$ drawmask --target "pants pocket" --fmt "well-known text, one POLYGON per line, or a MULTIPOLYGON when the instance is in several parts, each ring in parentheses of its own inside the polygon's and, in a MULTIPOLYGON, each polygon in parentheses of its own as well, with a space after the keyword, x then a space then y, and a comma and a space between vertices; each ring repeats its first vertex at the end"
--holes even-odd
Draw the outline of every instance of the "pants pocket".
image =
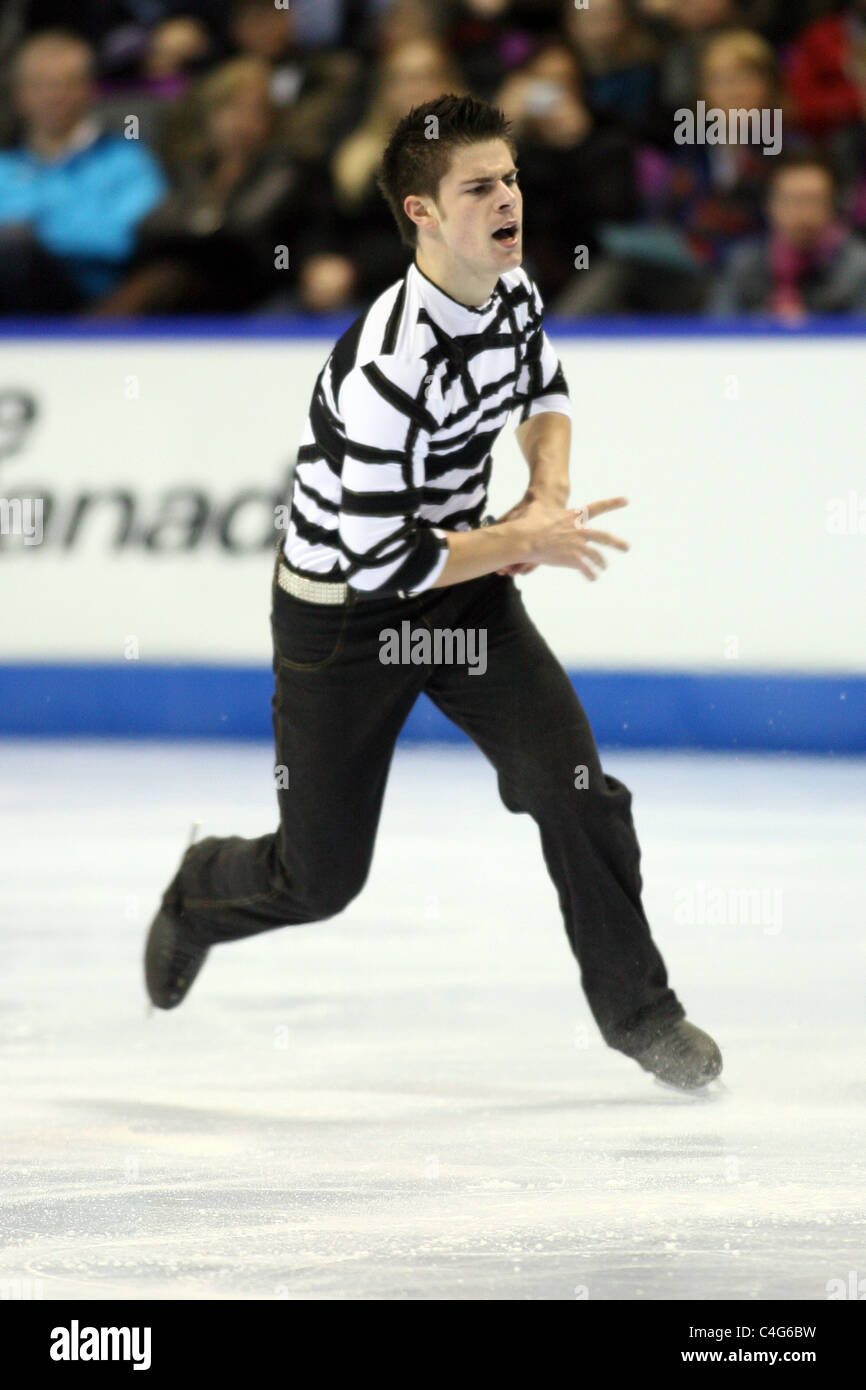
POLYGON ((296 598, 275 584, 271 620, 275 661, 283 668, 295 671, 318 671, 336 660, 343 648, 351 606, 314 604, 296 598))

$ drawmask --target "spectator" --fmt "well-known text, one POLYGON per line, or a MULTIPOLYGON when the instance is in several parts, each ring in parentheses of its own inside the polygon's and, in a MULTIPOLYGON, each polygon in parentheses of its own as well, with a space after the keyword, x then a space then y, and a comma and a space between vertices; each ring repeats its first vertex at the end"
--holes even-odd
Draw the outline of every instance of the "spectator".
POLYGON ((28 40, 19 51, 14 74, 14 97, 25 130, 20 146, 0 153, 0 308, 6 312, 64 312, 78 308, 117 282, 133 253, 137 225, 165 192, 165 181, 156 160, 139 141, 103 133, 93 115, 93 52, 83 40, 61 31, 49 31, 28 40))
MULTIPOLYGON (((734 241, 761 229, 766 183, 775 155, 764 153, 761 144, 723 143, 682 146, 668 165, 660 198, 648 189, 648 205, 683 230, 696 267, 715 267, 734 241)), ((778 67, 772 47, 760 36, 744 29, 724 32, 710 40, 705 47, 700 70, 700 90, 708 109, 720 109, 730 117, 735 110, 782 110, 778 67)))
POLYGON ((577 9, 567 0, 564 10, 566 35, 579 55, 584 75, 584 88, 588 104, 595 113, 617 117, 637 133, 652 129, 658 97, 658 63, 660 46, 637 20, 630 0, 594 0, 586 9, 577 9))
POLYGON ((866 0, 853 0, 842 13, 826 16, 809 25, 792 46, 787 65, 788 82, 796 105, 798 123, 813 138, 818 139, 861 120, 865 113, 862 85, 858 84, 854 70, 866 35, 866 0))
MULTIPOLYGON (((821 10, 825 10, 834 0, 741 0, 737 22, 774 40, 784 40, 800 29, 821 10)), ((635 0, 637 10, 646 21, 653 23, 671 21, 678 7, 678 0, 635 0)), ((705 7, 699 3, 689 7, 695 17, 694 21, 699 27, 705 24, 705 7)), ((688 15, 684 20, 688 25, 688 15)))
MULTIPOLYGON (((731 244, 762 229, 764 190, 774 156, 764 154, 760 146, 723 144, 685 146, 669 157, 645 148, 638 161, 638 178, 644 213, 642 222, 601 228, 600 239, 605 255, 600 272, 580 287, 571 313, 652 312, 693 313, 700 311, 711 288, 713 273, 731 244)), ((746 31, 729 31, 714 37, 706 46, 700 75, 702 96, 710 109, 775 108, 778 98, 778 76, 773 50, 760 36, 746 31)))
POLYGON ((854 229, 862 234, 866 232, 866 33, 853 49, 850 76, 857 88, 860 102, 861 114, 857 121, 837 129, 823 142, 827 153, 839 173, 841 182, 845 185, 848 201, 847 212, 854 229))
POLYGON ((184 15, 167 19, 156 25, 149 34, 142 65, 142 73, 144 81, 164 91, 168 83, 168 93, 173 94, 178 88, 183 89, 187 74, 194 72, 211 53, 211 39, 204 22, 193 16, 184 15))
POLYGON ((269 68, 271 76, 271 96, 276 106, 281 108, 276 133, 296 155, 308 160, 323 156, 331 150, 353 100, 356 87, 363 76, 359 56, 345 50, 310 54, 299 47, 299 12, 293 9, 276 8, 272 0, 235 0, 230 17, 230 34, 238 55, 255 58, 269 68))
POLYGON ((88 42, 95 54, 97 71, 101 79, 116 84, 130 81, 136 85, 154 28, 181 15, 200 23, 212 39, 219 42, 225 0, 73 0, 27 0, 28 28, 31 32, 59 28, 73 31, 88 42))
POLYGON ((706 36, 730 25, 741 18, 741 4, 736 0, 673 0, 668 17, 678 31, 683 34, 697 34, 706 36))
POLYGON ((374 298, 405 272, 407 250, 393 239, 391 214, 375 183, 381 157, 396 122, 413 107, 446 91, 462 94, 464 86, 447 50, 435 39, 420 37, 395 46, 383 55, 376 73, 372 98, 361 124, 339 145, 332 159, 310 183, 320 191, 309 203, 313 233, 310 241, 318 244, 301 267, 302 306, 315 312, 333 312, 374 298))
POLYGON ((669 28, 663 56, 660 93, 662 102, 668 109, 677 110, 691 104, 698 84, 703 48, 709 38, 726 30, 741 27, 742 21, 738 0, 673 0, 668 17, 669 28))
POLYGON ((277 8, 271 0, 234 0, 231 9, 229 32, 238 55, 252 57, 269 66, 272 77, 272 97, 277 104, 287 104, 295 100, 300 92, 304 77, 304 66, 302 54, 295 44, 294 29, 294 15, 291 9, 277 8))
POLYGON ((575 312, 570 303, 553 303, 554 297, 580 287, 571 282, 585 279, 585 270, 575 271, 576 247, 585 247, 591 274, 598 255, 598 229, 603 223, 627 221, 638 211, 631 137, 622 129, 598 119, 585 103, 579 63, 567 44, 555 39, 543 43, 523 69, 507 81, 498 102, 511 121, 518 144, 518 166, 525 207, 525 237, 528 265, 549 308, 557 312, 575 312))
POLYGON ((445 40, 464 74, 469 89, 477 96, 490 100, 507 76, 526 61, 542 35, 548 35, 557 27, 559 0, 550 3, 520 4, 513 0, 454 0, 446 14, 445 40))
POLYGON ((142 94, 169 99, 185 89, 190 76, 213 59, 215 49, 212 37, 204 21, 194 15, 177 15, 160 20, 149 29, 137 31, 134 49, 119 70, 104 72, 98 85, 100 98, 109 98, 116 92, 142 94))
POLYGON ((96 309, 101 316, 181 312, 223 312, 249 309, 286 282, 293 270, 291 248, 296 243, 302 203, 302 174, 273 142, 276 108, 272 98, 268 66, 254 59, 244 58, 228 62, 206 77, 196 95, 205 140, 198 159, 189 163, 183 181, 140 225, 140 248, 132 275, 96 309), (286 246, 288 257, 276 249, 286 246))
POLYGON ((126 116, 133 110, 138 120, 140 135, 157 153, 164 168, 171 177, 166 151, 172 149, 178 138, 175 124, 184 111, 182 96, 190 87, 197 73, 210 64, 215 53, 212 39, 204 23, 194 16, 179 16, 162 20, 142 37, 137 65, 127 67, 121 75, 103 79, 99 85, 98 116, 108 130, 122 131, 126 116))
POLYGON ((783 322, 800 323, 812 314, 866 314, 866 248, 840 220, 836 208, 834 171, 821 155, 802 151, 786 158, 775 167, 770 180, 768 202, 769 233, 733 251, 714 301, 714 311, 722 317, 737 314, 769 316, 783 322))
POLYGON ((380 56, 391 48, 421 37, 442 41, 442 18, 431 0, 387 0, 386 4, 380 4, 369 16, 366 24, 362 28, 362 40, 373 57, 380 56))

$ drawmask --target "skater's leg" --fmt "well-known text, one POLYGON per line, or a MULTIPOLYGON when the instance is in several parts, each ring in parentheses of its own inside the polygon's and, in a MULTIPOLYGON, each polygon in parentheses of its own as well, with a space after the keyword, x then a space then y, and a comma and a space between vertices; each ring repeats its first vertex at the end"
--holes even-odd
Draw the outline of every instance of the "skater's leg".
POLYGON ((280 830, 254 839, 208 837, 189 850, 170 889, 202 945, 231 941, 281 926, 322 920, 341 912, 362 888, 369 871, 388 772, 396 739, 424 680, 417 667, 384 666, 379 660, 378 631, 394 612, 394 602, 351 603, 346 607, 310 604, 290 596, 275 584, 272 591, 274 694, 272 702, 280 830))
POLYGON ((435 666, 424 690, 478 745, 497 770, 500 795, 509 811, 530 813, 539 827, 544 858, 557 891, 570 945, 579 964, 583 986, 602 1035, 610 1045, 634 1057, 666 1025, 685 1016, 684 1009, 668 985, 664 962, 654 943, 641 902, 640 850, 631 814, 631 793, 619 780, 603 772, 590 725, 566 673, 526 613, 520 593, 510 577, 491 576, 472 588, 458 624, 487 631, 487 666, 484 674, 471 674, 466 665, 435 666))

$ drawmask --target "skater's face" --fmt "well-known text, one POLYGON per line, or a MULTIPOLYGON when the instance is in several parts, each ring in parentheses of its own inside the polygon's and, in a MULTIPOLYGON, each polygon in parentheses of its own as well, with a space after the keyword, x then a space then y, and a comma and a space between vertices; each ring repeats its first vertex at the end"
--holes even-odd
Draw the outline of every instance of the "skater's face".
POLYGON ((479 277, 498 276, 520 265, 522 258, 522 198, 512 155, 504 140, 489 140, 455 149, 448 172, 442 177, 437 198, 406 198, 406 210, 419 225, 419 244, 435 244, 438 258, 443 256, 454 266, 479 277), (508 236, 494 236, 504 228, 508 228, 508 236))

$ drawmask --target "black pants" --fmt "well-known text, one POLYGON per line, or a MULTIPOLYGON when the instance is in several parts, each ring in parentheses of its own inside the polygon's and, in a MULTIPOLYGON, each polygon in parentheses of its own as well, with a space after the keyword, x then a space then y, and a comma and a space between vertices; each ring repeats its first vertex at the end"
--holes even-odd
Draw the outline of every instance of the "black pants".
POLYGON ((280 830, 256 839, 210 837, 191 847, 165 897, 180 906, 201 944, 228 942, 278 927, 324 920, 341 912, 361 890, 368 876, 389 768, 399 732, 421 690, 476 742, 497 771, 500 796, 509 811, 530 814, 538 825, 545 862, 557 890, 566 931, 594 1017, 607 1044, 632 1056, 685 1011, 670 987, 641 904, 640 852, 631 815, 631 794, 623 784, 603 772, 590 726, 567 675, 529 618, 514 579, 493 575, 404 599, 366 599, 352 592, 345 607, 306 603, 271 585, 275 689, 273 700, 280 830), (409 619, 412 628, 485 630, 487 646, 484 674, 474 647, 475 664, 383 664, 380 633, 409 619))

